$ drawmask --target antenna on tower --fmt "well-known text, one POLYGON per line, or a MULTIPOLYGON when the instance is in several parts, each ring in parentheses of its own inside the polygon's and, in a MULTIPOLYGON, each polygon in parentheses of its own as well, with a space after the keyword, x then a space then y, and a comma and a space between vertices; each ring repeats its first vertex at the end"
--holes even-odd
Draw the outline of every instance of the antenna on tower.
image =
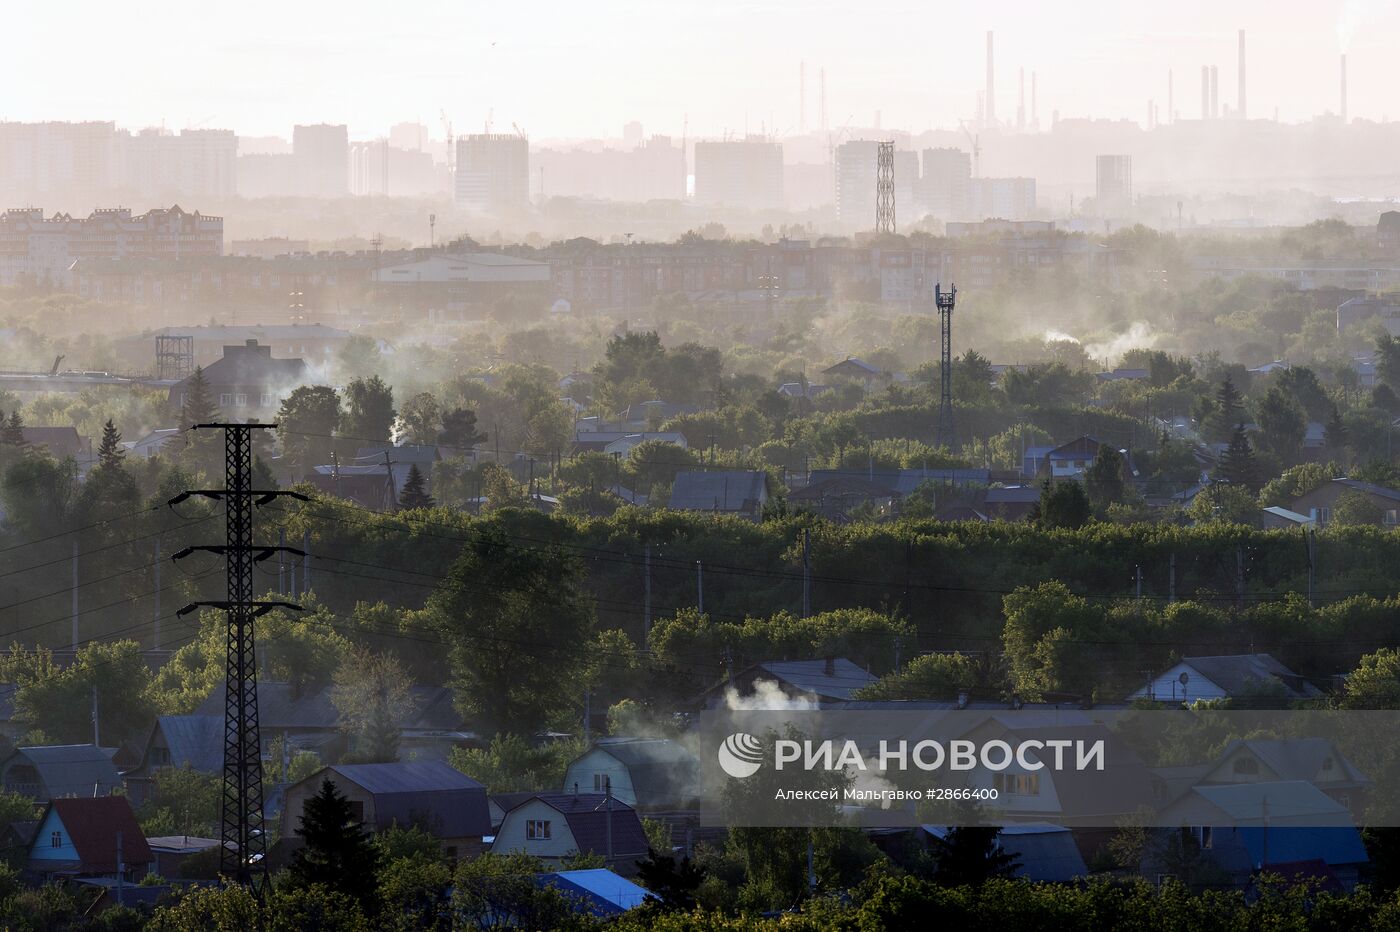
POLYGON ((940 284, 935 285, 935 300, 940 320, 940 402, 936 444, 951 453, 956 450, 952 402, 952 387, 951 320, 955 302, 956 286, 952 285, 948 291, 943 291, 940 284))

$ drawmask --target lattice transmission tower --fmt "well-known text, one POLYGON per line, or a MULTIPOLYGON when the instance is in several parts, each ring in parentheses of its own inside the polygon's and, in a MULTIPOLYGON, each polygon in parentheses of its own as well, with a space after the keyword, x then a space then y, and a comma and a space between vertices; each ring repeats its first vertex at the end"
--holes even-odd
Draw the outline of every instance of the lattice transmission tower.
POLYGON ((253 620, 275 608, 301 609, 291 602, 253 600, 253 566, 282 552, 305 556, 303 551, 294 548, 253 544, 253 507, 283 496, 307 500, 301 493, 277 490, 252 490, 252 430, 275 428, 275 424, 195 424, 193 429, 221 429, 225 437, 226 485, 222 490, 187 490, 169 501, 171 508, 196 495, 225 504, 226 543, 186 547, 171 556, 176 561, 198 551, 224 556, 227 567, 227 600, 195 602, 179 610, 180 617, 205 606, 226 611, 227 616, 223 792, 221 806, 221 873, 263 895, 267 878, 260 739, 253 620))
POLYGON ((936 440, 936 444, 952 452, 956 450, 956 445, 952 401, 952 370, 951 325, 957 288, 953 284, 947 292, 941 290, 941 284, 935 284, 935 298, 940 320, 940 401, 936 440))
POLYGON ((895 234, 896 225, 894 183, 894 141, 878 142, 876 192, 876 234, 895 234))

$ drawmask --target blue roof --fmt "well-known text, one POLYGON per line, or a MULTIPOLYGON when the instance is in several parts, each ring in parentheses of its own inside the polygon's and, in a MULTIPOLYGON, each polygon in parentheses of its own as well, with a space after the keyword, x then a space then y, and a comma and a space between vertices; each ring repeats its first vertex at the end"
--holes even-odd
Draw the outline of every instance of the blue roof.
POLYGON ((536 883, 542 887, 554 887, 567 897, 574 898, 594 916, 603 917, 617 915, 641 905, 648 898, 654 896, 648 890, 606 869, 589 869, 536 874, 536 883))
POLYGON ((1369 859, 1358 830, 1351 826, 1294 827, 1290 826, 1264 828, 1244 826, 1237 829, 1241 840, 1247 849, 1252 863, 1256 865, 1263 863, 1275 864, 1316 859, 1324 860, 1329 866, 1363 863, 1369 859))

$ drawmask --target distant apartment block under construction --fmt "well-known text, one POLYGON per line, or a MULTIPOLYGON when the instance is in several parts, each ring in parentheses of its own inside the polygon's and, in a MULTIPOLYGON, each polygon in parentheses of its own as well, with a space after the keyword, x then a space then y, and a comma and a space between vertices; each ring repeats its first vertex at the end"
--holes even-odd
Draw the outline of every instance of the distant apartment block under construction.
POLYGON ((524 136, 508 134, 473 134, 461 137, 456 144, 455 200, 459 206, 472 211, 490 213, 517 210, 528 206, 530 187, 530 162, 528 141, 524 136))
POLYGON ((740 207, 754 209, 781 209, 784 205, 783 182, 783 149, 781 144, 758 137, 750 137, 743 140, 696 141, 695 146, 695 203, 706 206, 740 207))

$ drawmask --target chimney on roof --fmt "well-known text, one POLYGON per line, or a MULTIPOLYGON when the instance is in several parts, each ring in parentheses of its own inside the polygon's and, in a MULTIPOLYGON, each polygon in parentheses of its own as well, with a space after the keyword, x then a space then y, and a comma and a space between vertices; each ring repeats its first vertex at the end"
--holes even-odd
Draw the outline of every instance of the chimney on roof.
POLYGON ((970 699, 968 691, 960 691, 957 695, 956 709, 961 710, 966 708, 970 699))
POLYGON ((834 656, 829 655, 825 657, 824 670, 824 675, 830 677, 834 676, 835 674, 834 656))

